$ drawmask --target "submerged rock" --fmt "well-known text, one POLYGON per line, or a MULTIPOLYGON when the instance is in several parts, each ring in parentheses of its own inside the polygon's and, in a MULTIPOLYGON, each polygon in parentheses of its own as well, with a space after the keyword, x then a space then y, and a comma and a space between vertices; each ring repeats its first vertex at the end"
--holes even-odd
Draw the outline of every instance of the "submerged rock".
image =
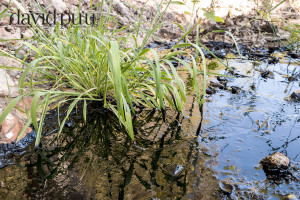
POLYGON ((300 101, 300 90, 298 90, 294 91, 291 95, 291 99, 294 101, 300 101))
POLYGON ((274 153, 266 157, 260 161, 260 163, 263 167, 264 170, 269 171, 277 171, 284 170, 288 169, 290 161, 288 157, 287 157, 281 153, 277 152, 274 153))
POLYGON ((236 86, 232 86, 231 89, 232 94, 238 94, 241 89, 242 88, 240 88, 236 86))
POLYGON ((221 190, 222 190, 223 193, 228 194, 232 193, 232 192, 234 188, 230 183, 223 181, 221 181, 219 185, 221 190))
POLYGON ((219 83, 213 82, 211 80, 210 85, 212 87, 221 89, 225 89, 225 86, 219 83))
POLYGON ((261 75, 263 78, 267 78, 274 79, 274 73, 270 71, 267 70, 267 71, 262 72, 261 75))
POLYGON ((209 86, 206 90, 206 93, 212 95, 210 94, 215 94, 216 92, 216 90, 214 88, 210 87, 209 86))

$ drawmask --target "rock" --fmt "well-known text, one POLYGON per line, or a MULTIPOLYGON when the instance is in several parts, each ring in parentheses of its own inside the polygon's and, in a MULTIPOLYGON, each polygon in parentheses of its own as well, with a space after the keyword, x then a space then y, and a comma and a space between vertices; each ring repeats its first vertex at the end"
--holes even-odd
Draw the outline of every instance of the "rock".
MULTIPOLYGON (((13 67, 20 68, 21 64, 20 62, 12 58, 3 56, 0 56, 0 65, 4 66, 13 67)), ((11 76, 15 76, 19 74, 19 71, 17 70, 8 70, 8 74, 11 76)))
MULTIPOLYGON (((3 25, 8 25, 10 20, 10 17, 8 16, 4 16, 6 17, 2 17, 0 20, 0 26, 3 25)), ((1 6, 0 7, 0 12, 1 12, 7 8, 7 7, 3 5, 1 6)))
POLYGON ((238 94, 241 89, 240 88, 236 86, 232 86, 231 89, 232 94, 238 94))
POLYGON ((293 53, 288 53, 288 54, 291 58, 298 59, 299 58, 299 54, 293 53))
POLYGON ((130 15, 129 10, 120 0, 115 0, 114 3, 113 7, 114 7, 115 10, 119 13, 124 16, 128 16, 130 15))
POLYGON ((8 115, 5 119, 2 124, 1 131, 1 137, 3 142, 3 140, 8 141, 13 141, 15 134, 20 133, 21 129, 20 124, 17 118, 12 115, 13 114, 8 114, 8 115))
POLYGON ((79 4, 79 0, 69 0, 68 2, 69 4, 78 6, 79 4))
POLYGON ((225 194, 229 194, 232 193, 233 189, 234 189, 232 185, 224 181, 221 181, 219 184, 220 188, 225 194))
POLYGON ((225 20, 225 25, 228 26, 234 26, 234 23, 230 17, 228 16, 225 20))
POLYGON ((267 78, 274 79, 274 73, 268 70, 267 71, 263 71, 261 74, 261 75, 263 78, 267 78))
POLYGON ((215 88, 224 89, 225 87, 225 86, 219 83, 214 82, 210 82, 210 86, 215 88))
POLYGON ((60 0, 44 0, 44 4, 46 8, 47 7, 49 6, 48 11, 52 12, 53 13, 55 9, 56 11, 56 13, 63 13, 68 9, 66 3, 64 1, 60 0))
POLYGON ((22 34, 23 38, 31 38, 35 35, 34 34, 30 29, 28 29, 23 33, 22 34))
POLYGON ((271 34, 276 33, 278 32, 278 30, 277 26, 271 23, 266 21, 260 28, 262 32, 273 33, 271 34))
POLYGON ((294 91, 291 95, 292 96, 290 96, 293 101, 300 101, 300 90, 298 90, 294 91))
POLYGON ((287 157, 281 153, 277 152, 274 153, 266 157, 260 161, 260 163, 265 171, 277 171, 284 170, 288 169, 290 161, 288 157, 287 157))
POLYGON ((298 200, 297 196, 295 194, 291 193, 291 194, 286 195, 281 199, 284 200, 298 200))
POLYGON ((18 87, 17 89, 16 85, 9 75, 8 75, 4 69, 0 69, 0 96, 9 96, 10 93, 11 97, 14 97, 18 96, 18 87), (9 89, 8 87, 9 85, 9 89))
POLYGON ((214 88, 210 87, 209 86, 206 90, 206 93, 212 95, 210 94, 215 94, 216 92, 216 90, 214 88))
POLYGON ((217 80, 221 82, 228 82, 228 79, 226 77, 218 76, 217 75, 217 80))
MULTIPOLYGON (((16 39, 21 39, 21 37, 20 28, 13 29, 15 30, 14 33, 7 31, 4 27, 0 27, 0 38, 3 39, 7 40, 16 39)), ((0 45, 3 45, 7 43, 14 44, 17 42, 15 41, 10 41, 6 42, 0 42, 0 45)))
MULTIPOLYGON (((10 143, 16 140, 24 127, 24 124, 17 118, 11 114, 8 114, 1 126, 1 139, 0 143, 10 143)), ((24 136, 21 138, 25 137, 26 134, 31 132, 33 130, 29 127, 28 127, 25 132, 24 136)))
POLYGON ((279 62, 279 58, 275 57, 270 57, 268 60, 268 64, 277 64, 279 62))
POLYGON ((117 16, 118 21, 120 25, 124 26, 129 24, 129 20, 125 17, 119 16, 117 16))
POLYGON ((24 97, 24 99, 19 101, 17 105, 20 110, 16 110, 16 113, 21 117, 25 119, 27 118, 27 116, 25 112, 25 106, 26 108, 26 109, 29 113, 30 111, 31 105, 33 98, 34 97, 24 97))

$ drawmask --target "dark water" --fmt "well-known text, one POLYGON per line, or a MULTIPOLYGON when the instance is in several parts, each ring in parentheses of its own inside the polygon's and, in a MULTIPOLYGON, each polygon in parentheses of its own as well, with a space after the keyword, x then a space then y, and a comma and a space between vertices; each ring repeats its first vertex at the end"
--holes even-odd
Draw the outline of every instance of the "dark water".
MULTIPOLYGON (((55 115, 48 117, 48 125, 45 132, 50 133, 43 141, 40 147, 35 149, 33 145, 26 147, 21 144, 17 147, 2 145, 0 151, 1 155, 0 166, 0 199, 284 199, 284 195, 293 194, 300 199, 299 167, 300 161, 300 104, 286 100, 293 91, 299 88, 299 80, 289 81, 287 75, 299 74, 299 64, 287 58, 283 58, 275 65, 264 62, 229 60, 229 65, 239 73, 250 77, 228 78, 227 86, 237 86, 241 88, 239 94, 233 94, 228 90, 219 89, 216 94, 208 95, 204 108, 204 118, 201 125, 201 118, 195 97, 190 96, 182 116, 168 109, 165 123, 160 112, 149 110, 141 111, 135 115, 134 124, 136 134, 134 143, 129 139, 117 120, 110 111, 98 109, 94 103, 89 105, 90 112, 85 124, 80 114, 75 112, 58 141, 55 134, 57 127, 55 115), (291 164, 289 172, 280 176, 271 176, 265 173, 259 165, 259 160, 276 151, 281 152, 290 158, 291 164), (274 73, 274 78, 261 78, 261 72, 268 69, 274 73)), ((187 76, 186 81, 192 81, 187 76)), ((27 140, 33 140, 28 135, 27 140)))

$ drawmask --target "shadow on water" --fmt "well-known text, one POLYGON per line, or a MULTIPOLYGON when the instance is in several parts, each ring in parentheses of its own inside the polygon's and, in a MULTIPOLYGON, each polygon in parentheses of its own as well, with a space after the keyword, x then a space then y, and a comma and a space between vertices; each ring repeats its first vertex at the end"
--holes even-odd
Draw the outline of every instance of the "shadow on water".
MULTIPOLYGON (((120 125, 118 120, 109 111, 105 110, 100 112, 94 111, 88 115, 87 122, 83 124, 83 118, 74 115, 58 141, 54 134, 50 135, 42 143, 38 149, 28 147, 25 154, 20 158, 16 159, 16 165, 9 166, 1 170, 1 180, 7 180, 11 178, 14 181, 3 181, 2 191, 0 196, 12 198, 51 199, 149 199, 156 198, 161 199, 186 197, 199 199, 206 198, 221 198, 222 194, 215 172, 211 167, 217 163, 216 156, 218 155, 199 143, 196 137, 183 137, 181 124, 184 117, 175 114, 172 119, 168 118, 164 123, 160 113, 155 111, 143 111, 139 113, 134 121, 136 136, 134 144, 120 125)), ((50 122, 49 130, 53 130, 56 125, 50 122)))

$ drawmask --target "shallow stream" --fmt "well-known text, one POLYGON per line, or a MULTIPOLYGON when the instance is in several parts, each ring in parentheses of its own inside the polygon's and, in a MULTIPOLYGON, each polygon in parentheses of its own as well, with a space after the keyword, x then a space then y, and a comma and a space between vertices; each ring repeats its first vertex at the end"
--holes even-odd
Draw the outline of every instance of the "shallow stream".
MULTIPOLYGON (((230 67, 234 68, 235 78, 212 78, 212 82, 225 84, 225 88, 211 87, 216 93, 207 95, 203 111, 204 115, 203 122, 194 96, 188 98, 183 115, 178 115, 175 111, 167 110, 165 122, 160 112, 151 110, 139 111, 134 118, 135 142, 131 141, 111 112, 93 103, 89 105, 89 115, 85 124, 80 112, 74 112, 58 142, 55 138, 58 127, 55 114, 49 116, 47 120, 46 136, 39 148, 35 148, 30 142, 34 140, 34 134, 29 135, 16 146, 12 144, 0 146, 0 199, 141 199, 283 199, 288 196, 300 198, 300 112, 300 102, 289 101, 289 95, 299 88, 300 61, 286 57, 284 53, 275 53, 281 59, 275 64, 268 64, 268 61, 231 59, 226 60, 230 67), (258 162, 275 151, 283 153, 290 158, 291 165, 288 173, 278 176, 266 174, 258 162), (269 75, 264 74, 269 71, 269 75)), ((233 75, 222 69, 218 69, 218 73, 233 75)), ((190 77, 186 77, 187 82, 191 81, 190 77)))

